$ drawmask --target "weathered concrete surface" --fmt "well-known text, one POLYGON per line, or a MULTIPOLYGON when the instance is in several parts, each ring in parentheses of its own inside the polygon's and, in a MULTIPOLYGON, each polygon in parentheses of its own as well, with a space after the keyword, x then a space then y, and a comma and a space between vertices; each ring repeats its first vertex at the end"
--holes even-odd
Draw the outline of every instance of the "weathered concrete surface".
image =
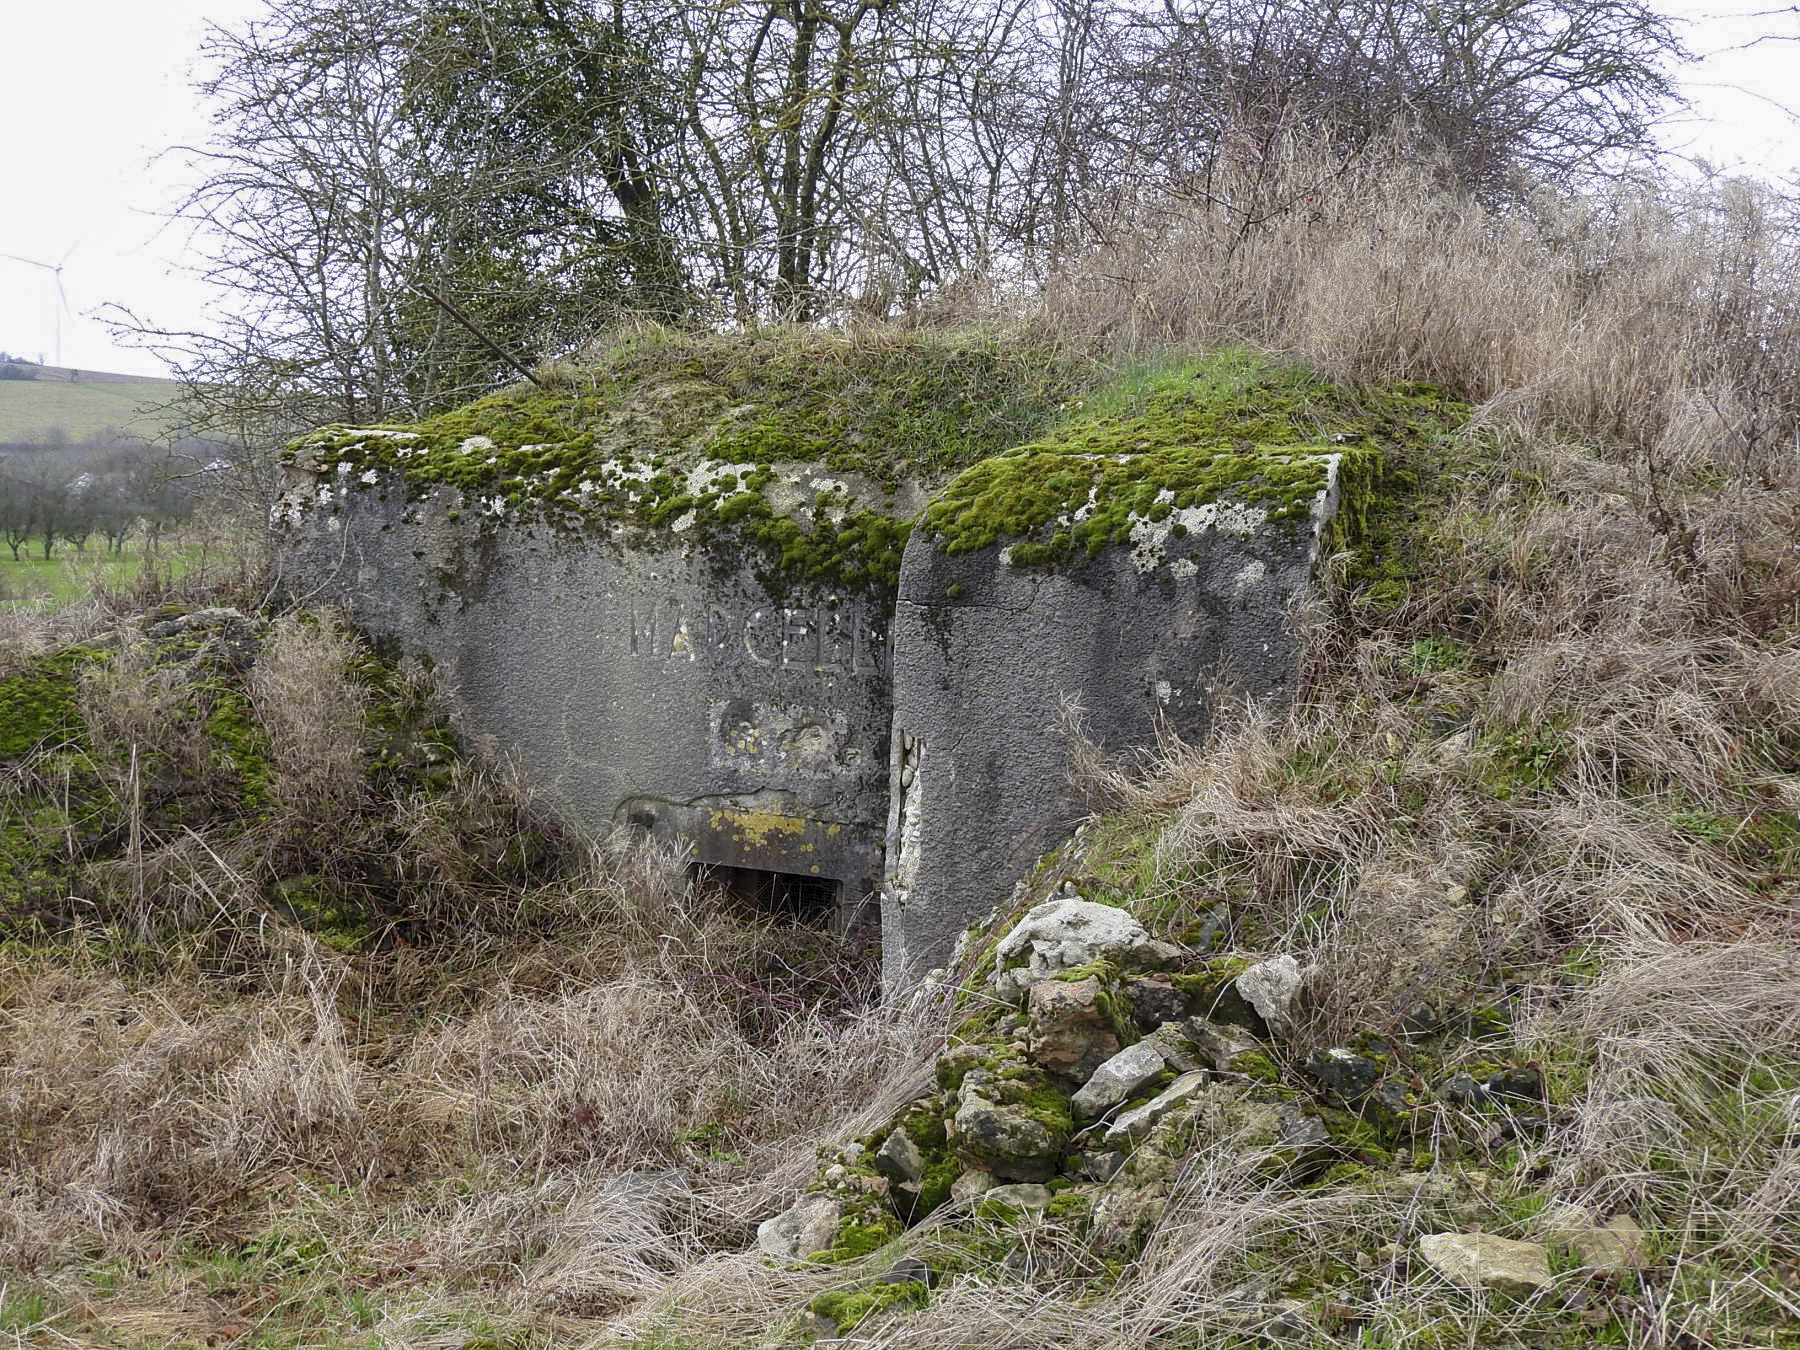
POLYGON ((890 676, 885 605, 867 593, 842 595, 796 588, 775 596, 737 556, 679 546, 623 549, 602 529, 570 529, 479 512, 448 488, 409 503, 400 480, 334 487, 300 472, 277 513, 284 586, 296 597, 340 602, 371 637, 433 661, 449 681, 465 721, 503 755, 518 754, 533 784, 573 820, 595 832, 625 821, 693 842, 698 862, 838 881, 841 904, 852 911, 876 890, 887 810, 890 676))
POLYGON ((1273 524, 1257 507, 1228 499, 1133 522, 1128 541, 1053 567, 1012 565, 1005 545, 952 556, 920 527, 906 545, 897 602, 878 586, 841 591, 768 575, 723 535, 625 535, 601 523, 551 524, 441 486, 411 500, 399 473, 297 463, 289 496, 277 509, 278 559, 290 595, 341 602, 363 630, 441 668, 470 727, 502 755, 516 755, 550 802, 593 831, 625 822, 692 843, 697 862, 836 882, 844 921, 879 893, 886 981, 898 989, 944 961, 958 932, 1005 897, 1015 878, 1082 817, 1062 708, 1078 701, 1087 733, 1109 752, 1151 745, 1164 725, 1189 738, 1203 731, 1218 687, 1282 701, 1290 695, 1297 668, 1291 609, 1308 593, 1337 493, 1334 455, 1311 514, 1273 524))
POLYGON ((1153 745, 1162 724, 1188 738, 1204 730, 1217 687, 1278 701, 1291 697, 1298 667, 1292 610, 1312 589, 1323 534, 1338 501, 1335 456, 1309 516, 1273 525, 1255 508, 1223 502, 1134 526, 1131 541, 1053 570, 1012 566, 1001 545, 953 556, 919 530, 906 546, 893 629, 896 747, 883 908, 884 976, 890 985, 906 984, 944 961, 959 933, 1005 897, 1014 879, 1086 814, 1071 782, 1072 750, 1062 711, 1071 700, 1080 705, 1085 733, 1108 752, 1153 745))

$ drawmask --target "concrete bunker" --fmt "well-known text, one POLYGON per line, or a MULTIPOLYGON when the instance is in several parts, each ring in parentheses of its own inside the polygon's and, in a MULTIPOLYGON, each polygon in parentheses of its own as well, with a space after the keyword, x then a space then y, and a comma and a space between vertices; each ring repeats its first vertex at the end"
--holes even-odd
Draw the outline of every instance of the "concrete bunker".
MULTIPOLYGON (((341 602, 363 629, 439 666, 471 728, 521 763, 554 804, 591 831, 627 825, 688 844, 695 866, 747 902, 841 927, 880 918, 885 978, 897 988, 923 975, 1085 811, 1072 788, 1063 709, 1079 703, 1088 734, 1110 751, 1150 744, 1163 726, 1190 737, 1203 729, 1219 687, 1281 700, 1296 680, 1295 614, 1393 434, 1331 434, 1331 416, 1351 428, 1363 405, 1292 370, 1238 357, 1232 379, 1177 377, 1170 394, 1096 419, 1067 418, 1037 439, 980 446, 946 469, 860 473, 817 438, 800 440, 817 458, 787 458, 796 438, 744 448, 744 424, 769 425, 768 409, 719 399, 672 427, 668 389, 641 378, 589 406, 587 423, 558 422, 508 396, 418 427, 328 428, 289 447, 289 490, 275 509, 279 561, 289 593, 341 602), (1266 402, 1294 404, 1302 389, 1305 416, 1270 416, 1266 402), (1259 443, 1239 435, 1243 407, 1252 406, 1259 443)), ((1409 436, 1430 418, 1397 399, 1389 420, 1409 436)), ((861 445, 840 417, 832 435, 861 445)))
POLYGON ((461 494, 443 488, 410 500, 398 481, 387 491, 349 491, 326 510, 302 506, 285 533, 284 566, 289 576, 315 578, 372 635, 433 663, 454 691, 464 721, 502 756, 515 756, 552 803, 591 833, 628 825, 691 846, 693 858, 740 893, 817 916, 827 883, 835 898, 828 921, 843 927, 874 918, 886 821, 888 739, 892 714, 887 612, 867 597, 824 590, 777 595, 755 577, 675 547, 632 547, 539 520, 464 524, 461 494), (782 886, 750 884, 750 874, 795 878, 782 886))

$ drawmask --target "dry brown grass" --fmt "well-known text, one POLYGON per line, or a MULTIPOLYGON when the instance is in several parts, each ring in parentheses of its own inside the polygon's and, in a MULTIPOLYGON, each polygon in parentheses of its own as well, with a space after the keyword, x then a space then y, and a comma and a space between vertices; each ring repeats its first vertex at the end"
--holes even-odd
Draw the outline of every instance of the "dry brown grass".
POLYGON ((1040 319, 1091 340, 1096 334, 1127 350, 1151 352, 1249 340, 1298 355, 1323 371, 1354 380, 1428 379, 1446 382, 1500 415, 1592 435, 1687 464, 1741 463, 1765 441, 1786 442, 1799 384, 1800 316, 1792 306, 1800 276, 1794 203, 1772 189, 1735 179, 1689 187, 1649 178, 1595 198, 1542 197, 1528 210, 1503 218, 1443 185, 1443 177, 1397 144, 1375 145, 1348 159, 1293 138, 1223 171, 1204 197, 1141 203, 1105 243, 1053 280, 1040 319))
POLYGON ((275 807, 289 823, 341 820, 363 790, 362 746, 367 693, 349 676, 360 650, 334 615, 303 620, 290 615, 276 620, 248 677, 249 692, 258 722, 270 740, 274 774, 271 791, 275 807))
POLYGON ((810 1175, 815 1146, 893 1106, 886 1088, 917 1055, 919 1019, 878 1015, 866 1004, 873 972, 843 960, 825 968, 863 982, 825 992, 802 974, 824 939, 727 911, 686 885, 681 858, 641 846, 612 846, 576 884, 590 927, 557 940, 347 956, 259 913, 239 916, 236 936, 164 948, 152 974, 129 977, 73 948, 0 953, 0 1270, 69 1313, 96 1269, 129 1271, 108 1312, 186 1309, 170 1341, 197 1337, 210 1319, 332 1325, 333 1299, 393 1282, 407 1304, 517 1306, 528 1316, 594 1318, 661 1290, 692 1263, 744 1247, 756 1222, 810 1175), (294 1268, 259 1269, 275 1252, 294 1268), (273 1309, 274 1293, 305 1307, 273 1309))
MULTIPOLYGON (((1408 598, 1382 613, 1342 602, 1313 617, 1310 690, 1293 711, 1225 710, 1208 741, 1087 769, 1107 810, 1087 838, 1155 826, 1140 904, 1171 933, 1227 897, 1242 948, 1293 952, 1309 969, 1304 1044, 1391 1029, 1419 1005, 1490 1004, 1509 1025, 1468 1048, 1534 1058, 1555 1089, 1544 1131, 1470 1143, 1477 1122, 1440 1118, 1417 1147, 1432 1176, 1308 1190, 1269 1184, 1245 1154, 1196 1154, 1139 1261, 1106 1273, 1057 1224, 1037 1220, 987 1247, 964 1215, 934 1213, 902 1245, 959 1258, 924 1310, 865 1325, 856 1343, 897 1347, 1247 1344, 1274 1328, 1271 1297, 1299 1274, 1337 1269, 1313 1344, 1580 1344, 1566 1309, 1468 1299, 1406 1259, 1417 1234, 1451 1226, 1530 1236, 1548 1199, 1630 1209, 1650 1230, 1656 1263, 1598 1303, 1631 1347, 1770 1345, 1793 1322, 1800 1198, 1800 611, 1800 262, 1788 203, 1747 185, 1636 187, 1497 220, 1400 154, 1370 154, 1339 173, 1294 146, 1206 202, 1162 203, 1052 286, 1035 321, 1143 357, 1247 338, 1349 380, 1446 380, 1481 405, 1463 444, 1423 473, 1430 509, 1408 598)), ((942 1007, 871 1009, 863 968, 696 897, 669 855, 615 842, 567 883, 532 891, 487 875, 457 839, 467 820, 500 837, 528 810, 523 795, 468 774, 446 801, 397 806, 398 853, 422 914, 478 916, 463 944, 346 957, 270 917, 235 861, 170 849, 157 881, 215 920, 211 935, 140 963, 76 946, 0 957, 0 1283, 41 1291, 58 1328, 156 1327, 146 1340, 374 1337, 389 1345, 494 1343, 776 1346, 798 1334, 809 1299, 881 1273, 896 1249, 841 1267, 776 1268, 745 1252, 754 1226, 804 1186, 820 1144, 862 1132, 916 1092, 942 1007)), ((329 630, 290 628, 259 696, 280 734, 292 810, 335 791, 330 690, 346 657, 329 630)), ((111 727, 161 735, 153 688, 95 708, 111 727)))

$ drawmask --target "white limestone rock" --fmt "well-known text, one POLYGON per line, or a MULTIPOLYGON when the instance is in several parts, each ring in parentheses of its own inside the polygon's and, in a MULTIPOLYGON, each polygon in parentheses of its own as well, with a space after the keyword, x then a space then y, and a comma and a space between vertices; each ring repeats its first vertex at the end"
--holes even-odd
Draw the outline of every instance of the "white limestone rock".
POLYGON ((1209 1075, 1202 1070, 1183 1075, 1150 1101, 1141 1106, 1120 1115, 1107 1130, 1105 1138, 1108 1145, 1118 1145, 1128 1142, 1147 1131, 1159 1121, 1188 1102, 1207 1083, 1209 1075))
POLYGON ((1107 955, 1151 951, 1160 947, 1137 919, 1123 909, 1068 896, 1059 896, 1036 905, 996 946, 998 968, 992 982, 1001 997, 1014 1001, 1033 985, 1054 976, 1057 972, 1086 964, 1107 955))
POLYGON ((1145 1041, 1140 1041, 1119 1051, 1099 1066, 1085 1084, 1072 1096, 1072 1107, 1078 1116, 1092 1118, 1129 1098, 1164 1070, 1165 1058, 1155 1045, 1145 1041))
POLYGON ((1002 1184, 992 1173, 981 1169, 971 1169, 962 1173, 952 1185, 950 1195, 952 1202, 966 1204, 991 1191, 1002 1184))
POLYGON ((925 1172, 925 1162, 920 1148, 903 1127, 892 1130, 875 1154, 873 1164, 876 1170, 896 1185, 917 1186, 925 1172))
POLYGON ((1552 1207, 1545 1215, 1541 1227, 1544 1236, 1571 1247, 1586 1269, 1608 1275, 1626 1274, 1645 1267, 1648 1257, 1647 1238, 1641 1226, 1628 1215, 1616 1215, 1599 1223, 1577 1205, 1561 1204, 1552 1207))
POLYGON ((763 1222, 756 1231, 759 1249, 767 1255, 784 1260, 800 1260, 831 1247, 843 1214, 843 1203, 827 1194, 805 1195, 786 1211, 763 1222))
POLYGON ((1046 1185, 1035 1183, 1015 1183, 996 1186, 984 1192, 980 1198, 984 1206, 990 1202, 1024 1212, 1040 1212, 1048 1208, 1054 1195, 1046 1185))
POLYGON ((1548 1249, 1540 1243, 1511 1240, 1488 1234, 1436 1233, 1419 1238, 1419 1253, 1427 1265, 1452 1283, 1467 1289, 1485 1290, 1515 1298, 1527 1298, 1551 1287, 1553 1282, 1548 1266, 1548 1249))
POLYGON ((1278 1031, 1292 1024, 1303 981, 1301 969, 1293 956, 1285 954, 1250 966, 1235 981, 1235 989, 1255 1010, 1271 1030, 1278 1031))

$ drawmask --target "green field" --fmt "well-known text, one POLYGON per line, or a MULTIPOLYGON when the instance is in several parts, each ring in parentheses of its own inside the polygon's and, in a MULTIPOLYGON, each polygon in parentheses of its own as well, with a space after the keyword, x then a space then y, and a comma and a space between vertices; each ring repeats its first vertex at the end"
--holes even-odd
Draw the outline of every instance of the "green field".
POLYGON ((103 381, 38 379, 34 380, 0 380, 0 443, 44 444, 60 431, 70 443, 80 442, 110 429, 125 430, 147 439, 165 432, 170 420, 167 414, 155 412, 179 390, 175 382, 151 379, 103 381))
POLYGON ((102 541, 92 540, 82 554, 61 545, 48 561, 37 555, 15 561, 7 550, 0 549, 0 610, 12 606, 59 606, 86 598, 98 587, 125 587, 154 574, 165 583, 203 571, 216 572, 236 566, 237 556, 218 540, 189 535, 163 536, 153 553, 146 551, 144 540, 129 540, 121 555, 108 555, 102 541))

